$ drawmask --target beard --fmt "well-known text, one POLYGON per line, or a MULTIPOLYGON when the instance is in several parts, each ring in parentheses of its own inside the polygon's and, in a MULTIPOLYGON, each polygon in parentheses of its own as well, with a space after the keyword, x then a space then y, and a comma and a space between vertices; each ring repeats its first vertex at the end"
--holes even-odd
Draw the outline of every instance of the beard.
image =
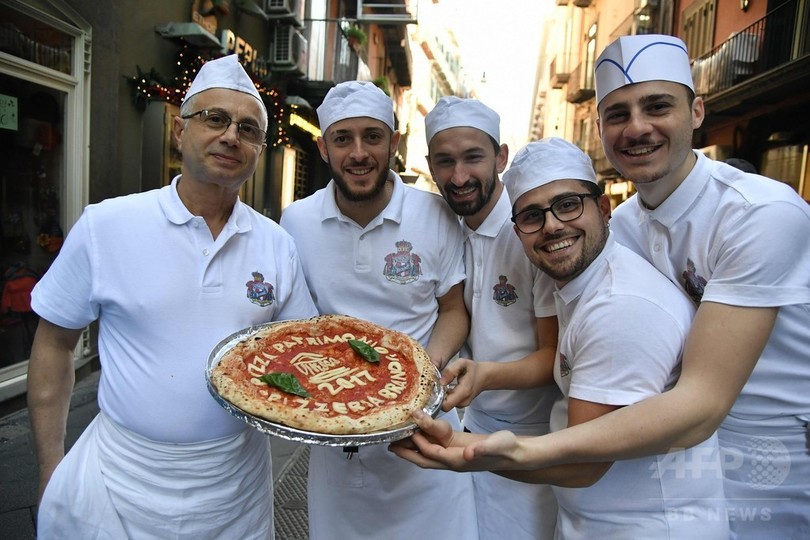
POLYGON ((470 180, 462 186, 458 188, 448 183, 445 188, 440 190, 448 205, 458 216, 466 216, 473 215, 480 211, 490 200, 495 189, 497 180, 495 180, 497 173, 493 171, 493 179, 483 182, 476 180, 470 180), (473 201, 458 202, 451 197, 452 192, 457 189, 462 190, 472 187, 478 188, 477 196, 473 201))
POLYGON ((338 189, 345 199, 354 202, 362 202, 376 199, 382 192, 388 179, 389 170, 383 169, 375 180, 369 191, 362 191, 352 190, 350 185, 341 174, 340 170, 330 164, 330 168, 332 173, 332 177, 338 189))
MULTIPOLYGON (((601 252, 606 244, 609 233, 608 227, 603 227, 598 237, 586 237, 586 242, 579 255, 575 259, 553 264, 546 263, 543 258, 534 253, 529 258, 535 265, 554 280, 561 283, 566 283, 571 281, 583 273, 586 268, 594 261, 601 252)), ((546 237, 543 242, 553 242, 556 238, 546 237)), ((560 235, 561 238, 565 236, 560 235)))

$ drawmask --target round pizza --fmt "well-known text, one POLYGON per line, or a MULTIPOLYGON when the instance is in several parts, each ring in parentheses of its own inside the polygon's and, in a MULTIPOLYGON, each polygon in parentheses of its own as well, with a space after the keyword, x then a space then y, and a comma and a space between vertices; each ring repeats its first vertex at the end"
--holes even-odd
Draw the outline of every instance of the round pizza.
POLYGON ((254 416, 291 427, 323 434, 365 434, 386 430, 408 423, 412 412, 425 407, 432 393, 438 372, 419 343, 407 335, 360 319, 342 315, 325 315, 310 319, 283 321, 266 326, 236 343, 211 370, 210 381, 220 396, 240 409, 254 416))

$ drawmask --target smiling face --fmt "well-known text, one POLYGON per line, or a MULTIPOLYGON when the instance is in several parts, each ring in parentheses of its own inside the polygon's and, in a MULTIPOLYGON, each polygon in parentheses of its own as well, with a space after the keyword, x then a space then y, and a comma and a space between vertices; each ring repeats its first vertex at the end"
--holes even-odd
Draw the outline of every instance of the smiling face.
POLYGON ((392 132, 386 124, 378 120, 367 117, 357 117, 341 120, 331 125, 323 136, 318 139, 318 146, 321 156, 329 165, 340 195, 351 202, 371 201, 381 196, 389 173, 389 163, 399 141, 400 136, 399 132, 392 132))
POLYGON ((645 203, 656 206, 677 188, 689 173, 695 161, 692 146, 692 132, 702 124, 704 113, 702 98, 693 98, 686 86, 668 81, 651 81, 625 86, 610 93, 599 103, 597 124, 606 155, 616 169, 635 184, 645 203))
POLYGON ((481 130, 469 127, 455 127, 438 132, 430 141, 429 148, 428 162, 431 173, 442 195, 456 214, 471 218, 467 221, 479 222, 483 220, 497 202, 497 197, 503 189, 498 179, 498 174, 504 171, 508 156, 507 145, 496 146, 491 137, 481 130))
POLYGON ((213 88, 194 95, 192 101, 193 112, 206 109, 224 114, 234 121, 225 131, 215 130, 208 127, 200 120, 199 116, 186 119, 174 117, 173 131, 177 145, 183 156, 182 172, 184 180, 220 186, 230 192, 238 191, 241 186, 255 171, 259 157, 266 146, 247 143, 239 140, 236 122, 253 124, 266 130, 266 114, 261 103, 254 97, 245 93, 227 89, 213 88))
MULTIPOLYGON (((550 211, 545 213, 545 221, 543 227, 536 232, 528 234, 522 233, 515 226, 515 231, 520 239, 527 256, 533 264, 555 280, 560 287, 581 274, 601 252, 608 238, 608 230, 607 226, 611 209, 608 197, 602 194, 599 198, 588 197, 583 199, 583 212, 579 218, 566 222, 559 221, 550 211)), ((513 207, 513 215, 532 209, 546 209, 557 201, 573 195, 592 193, 592 183, 578 180, 556 180, 527 192, 520 196, 513 207)))

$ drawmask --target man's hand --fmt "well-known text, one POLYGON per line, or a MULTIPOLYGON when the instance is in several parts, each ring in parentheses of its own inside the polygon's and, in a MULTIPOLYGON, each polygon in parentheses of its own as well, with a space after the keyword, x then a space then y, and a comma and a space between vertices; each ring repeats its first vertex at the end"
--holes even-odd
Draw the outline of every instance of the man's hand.
POLYGON ((480 372, 485 371, 485 362, 478 362, 468 359, 461 358, 449 364, 443 371, 440 383, 448 388, 441 407, 446 413, 456 407, 467 407, 476 396, 486 389, 481 386, 487 377, 480 372), (449 386, 453 381, 457 381, 454 386, 449 386))
POLYGON ((519 450, 517 437, 509 431, 502 431, 490 435, 455 432, 447 421, 435 420, 423 412, 417 410, 412 417, 420 430, 410 438, 390 445, 389 449, 398 456, 423 468, 453 470, 459 472, 515 469, 517 464, 513 458, 519 450))

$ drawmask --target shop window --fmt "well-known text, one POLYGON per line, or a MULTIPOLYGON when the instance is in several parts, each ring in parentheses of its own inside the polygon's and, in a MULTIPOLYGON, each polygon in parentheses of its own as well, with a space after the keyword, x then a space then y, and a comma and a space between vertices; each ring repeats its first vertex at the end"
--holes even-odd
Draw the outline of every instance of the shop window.
POLYGON ((64 93, 5 75, 0 75, 0 94, 5 118, 15 117, 17 122, 0 122, 0 243, 0 368, 28 359, 37 319, 30 306, 30 292, 36 282, 50 265, 61 247, 64 237, 61 212, 62 189, 64 93))

